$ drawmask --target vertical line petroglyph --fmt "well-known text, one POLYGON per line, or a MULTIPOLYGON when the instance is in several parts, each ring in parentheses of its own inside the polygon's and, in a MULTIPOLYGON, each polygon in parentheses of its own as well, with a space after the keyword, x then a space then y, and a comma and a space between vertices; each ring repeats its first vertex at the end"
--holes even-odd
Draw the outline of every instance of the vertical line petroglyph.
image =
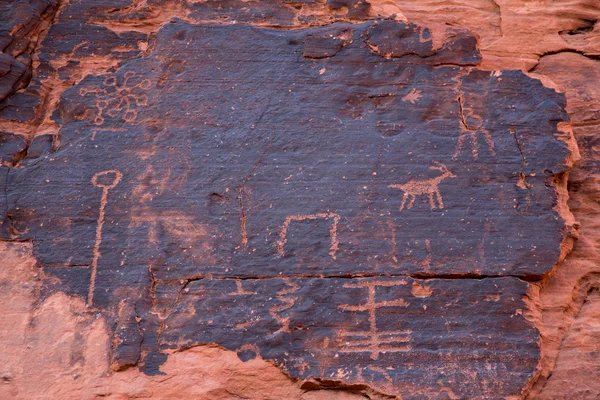
POLYGON ((273 144, 274 140, 272 140, 269 144, 265 150, 260 156, 258 160, 249 174, 245 178, 242 184, 238 190, 238 197, 240 209, 240 224, 241 238, 239 246, 236 248, 245 248, 248 241, 246 223, 247 225, 247 218, 243 195, 245 188, 245 186, 252 176, 262 161, 262 160, 265 155, 270 149, 273 144))
POLYGON ((102 240, 102 231, 105 215, 105 209, 108 199, 108 192, 118 184, 122 177, 122 172, 115 170, 106 170, 97 173, 92 177, 91 181, 94 186, 102 189, 102 194, 100 203, 99 214, 96 227, 91 276, 89 290, 87 300, 87 305, 92 306, 96 281, 98 261, 101 256, 100 247, 102 240), (101 182, 104 177, 109 183, 101 182))

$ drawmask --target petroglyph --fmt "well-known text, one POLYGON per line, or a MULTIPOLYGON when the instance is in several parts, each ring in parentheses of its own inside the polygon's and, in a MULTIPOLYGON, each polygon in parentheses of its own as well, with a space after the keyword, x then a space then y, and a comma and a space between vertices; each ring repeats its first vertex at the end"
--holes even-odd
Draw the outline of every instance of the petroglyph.
POLYGON ((322 213, 306 215, 293 215, 286 217, 280 231, 280 237, 277 243, 277 254, 282 257, 285 255, 284 251, 284 247, 287 241, 287 233, 289 225, 293 221, 300 221, 322 219, 332 219, 330 227, 331 246, 329 254, 334 259, 336 259, 336 254, 339 244, 337 237, 337 228, 340 218, 340 214, 328 212, 329 213, 322 213))
POLYGON ((245 178, 241 185, 238 189, 238 198, 240 209, 240 232, 241 236, 240 243, 236 248, 246 248, 248 242, 247 221, 248 220, 247 211, 244 204, 244 199, 245 187, 248 182, 254 174, 256 170, 261 163, 263 158, 270 149, 274 142, 274 138, 260 156, 249 174, 245 178))
POLYGON ((360 375, 362 378, 362 372, 363 372, 370 369, 371 370, 384 376, 386 381, 390 382, 388 383, 393 383, 391 376, 383 368, 375 366, 376 365, 368 365, 368 366, 360 371, 360 375))
POLYGON ((248 291, 244 289, 243 290, 242 280, 238 279, 235 280, 236 284, 236 291, 234 292, 230 292, 229 295, 235 295, 233 296, 240 295, 251 295, 256 294, 256 292, 248 291))
POLYGON ((150 88, 151 82, 147 79, 138 80, 138 82, 134 83, 136 75, 135 71, 127 71, 124 75, 123 83, 119 85, 116 76, 108 77, 104 79, 102 88, 91 89, 83 88, 79 92, 81 96, 92 94, 96 96, 96 101, 97 113, 93 123, 96 125, 103 125, 105 121, 105 116, 115 118, 120 115, 123 120, 130 123, 136 120, 138 114, 137 107, 148 105, 148 98, 144 91, 150 88))
MULTIPOLYGON (((36 50, 41 65, 29 89, 17 94, 2 111, 9 128, 36 138, 25 151, 19 150, 22 166, 0 170, 0 241, 28 241, 42 272, 43 295, 88 296, 93 309, 107 317, 108 343, 119 355, 136 349, 122 366, 137 364, 149 377, 168 371, 177 352, 198 345, 221 346, 249 360, 258 354, 307 387, 332 384, 341 388, 366 387, 384 393, 429 397, 449 387, 461 398, 514 397, 535 375, 539 361, 539 332, 517 310, 525 310, 529 284, 518 277, 540 278, 553 269, 564 238, 565 222, 555 212, 559 192, 570 163, 565 143, 555 135, 557 121, 566 120, 564 96, 519 71, 504 71, 501 81, 476 68, 480 61, 474 37, 459 31, 433 46, 425 29, 391 20, 328 24, 322 13, 312 14, 308 2, 326 6, 337 1, 301 2, 303 11, 288 24, 277 15, 295 8, 281 2, 207 2, 189 9, 194 20, 164 18, 149 31, 147 22, 166 0, 153 0, 149 11, 133 5, 114 12, 112 2, 61 2, 57 26, 43 32, 36 50), (523 165, 508 130, 514 127, 526 158, 527 190, 513 186, 523 165), (134 29, 115 32, 111 20, 99 27, 97 17, 130 21, 134 29), (314 49, 336 57, 306 59, 302 54, 309 42, 314 49), (124 174, 117 186, 105 195, 100 217, 96 206, 102 193, 118 180, 115 169, 124 174), (121 323, 116 319, 124 300, 132 307, 121 323), (335 52, 341 31, 348 38, 343 50, 335 52), (483 130, 495 141, 495 160, 483 130), (93 247, 97 272, 90 283, 93 247), (495 301, 483 301, 489 294, 501 296, 495 301), (513 349, 512 357, 503 357, 506 348, 513 349), (531 207, 522 212, 529 194, 531 207), (13 225, 24 234, 14 237, 13 225), (81 38, 89 43, 75 49, 81 38), (375 55, 366 42, 378 47, 375 55)), ((14 151, 0 144, 0 158, 13 160, 14 151)), ((363 0, 344 1, 353 10, 369 3, 363 0)))
POLYGON ((104 223, 105 213, 105 208, 107 203, 109 190, 114 188, 118 184, 122 177, 122 173, 117 170, 106 170, 97 173, 92 177, 91 181, 94 186, 102 189, 102 192, 96 229, 95 242, 93 250, 92 270, 91 273, 87 302, 88 306, 92 305, 95 287, 98 262, 101 255, 100 250, 100 246, 102 242, 102 228, 104 223))
POLYGON ((483 118, 464 106, 464 100, 461 93, 458 98, 459 110, 460 132, 453 156, 453 159, 457 159, 462 150, 465 145, 465 140, 469 139, 471 144, 471 152, 473 159, 478 159, 479 155, 479 137, 482 136, 489 150, 493 157, 496 157, 495 146, 490 133, 483 127, 483 118), (473 125, 473 121, 475 121, 475 125, 473 125), (468 117, 469 124, 467 121, 468 117))
POLYGON ((260 319, 260 317, 256 316, 254 317, 248 318, 239 322, 235 325, 235 329, 238 330, 246 330, 250 327, 256 324, 260 319))
POLYGON ((402 190, 404 193, 402 201, 399 209, 401 212, 404 208, 407 200, 410 196, 410 200, 406 208, 411 209, 412 208, 416 197, 422 195, 428 195, 430 205, 432 210, 436 208, 434 197, 434 195, 440 209, 444 208, 443 198, 442 197, 439 190, 439 185, 445 178, 455 178, 456 176, 443 164, 436 161, 432 161, 435 165, 428 168, 432 170, 438 170, 442 172, 442 174, 434 178, 423 180, 411 180, 404 184, 394 184, 388 185, 388 187, 402 190))
POLYGON ((402 96, 402 101, 407 101, 411 103, 411 104, 415 104, 422 96, 421 94, 422 92, 420 90, 413 88, 408 94, 403 97, 402 96))
MULTIPOLYGON (((386 389, 391 392, 396 392, 397 390, 394 386, 393 380, 389 373, 384 368, 374 365, 370 364, 364 368, 358 370, 358 377, 366 382, 378 382, 378 386, 386 389), (382 380, 376 379, 380 375, 384 379, 382 380), (365 377, 365 375, 370 376, 371 374, 370 378, 365 377)), ((402 396, 397 396, 397 399, 402 399, 402 396)))
POLYGON ((429 270, 431 266, 431 244, 429 239, 425 239, 425 247, 427 254, 423 259, 417 262, 420 266, 424 268, 425 272, 429 270))
POLYGON ((432 289, 425 285, 424 284, 422 285, 416 282, 413 282, 411 292, 413 296, 418 297, 430 297, 432 293, 432 289))
POLYGON ((412 346, 404 344, 410 341, 410 336, 412 332, 409 330, 396 330, 380 331, 377 327, 377 309, 384 307, 406 307, 409 303, 402 299, 383 301, 376 302, 376 288, 382 286, 397 286, 403 284, 403 282, 396 282, 382 281, 378 282, 368 281, 370 282, 352 283, 343 284, 344 288, 367 288, 367 299, 364 304, 354 305, 343 304, 338 306, 341 310, 356 312, 368 312, 369 326, 369 330, 363 331, 340 331, 340 336, 346 341, 339 351, 349 353, 363 353, 368 352, 373 360, 378 359, 379 354, 389 352, 408 352, 412 346))
POLYGON ((257 345, 253 344, 245 344, 241 346, 236 350, 238 356, 242 357, 243 352, 244 353, 250 353, 254 355, 247 358, 251 359, 260 356, 260 349, 257 345))
POLYGON ((132 231, 139 230, 140 227, 147 231, 146 236, 148 243, 158 251, 158 245, 170 242, 175 243, 180 247, 182 256, 186 255, 194 259, 213 260, 213 240, 210 234, 209 228, 205 225, 198 222, 196 216, 177 210, 162 210, 158 212, 147 206, 140 206, 132 209, 130 213, 130 222, 128 228, 132 231))
POLYGON ((284 297, 297 291, 299 287, 296 283, 292 282, 288 279, 283 279, 287 287, 284 289, 277 292, 277 299, 285 303, 280 305, 275 305, 269 308, 269 313, 274 319, 280 323, 281 327, 276 331, 272 334, 274 335, 281 332, 290 332, 289 323, 289 318, 280 316, 278 313, 284 311, 293 307, 295 303, 295 299, 291 297, 284 297))
POLYGON ((397 250, 396 233, 396 227, 394 221, 387 219, 387 224, 391 232, 390 238, 391 246, 391 252, 390 252, 392 259, 394 263, 398 263, 398 259, 396 255, 397 250))

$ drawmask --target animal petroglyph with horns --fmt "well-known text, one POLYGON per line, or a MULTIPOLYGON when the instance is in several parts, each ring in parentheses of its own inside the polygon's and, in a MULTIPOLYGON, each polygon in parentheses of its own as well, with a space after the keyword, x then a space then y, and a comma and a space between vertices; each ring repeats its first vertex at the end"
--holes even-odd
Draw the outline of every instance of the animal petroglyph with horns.
POLYGON ((410 196, 410 200, 406 208, 411 209, 417 196, 428 194, 431 210, 436 208, 434 194, 440 209, 444 208, 443 200, 439 190, 439 186, 440 182, 447 178, 455 178, 456 176, 443 164, 433 160, 434 165, 428 168, 432 170, 438 170, 442 172, 442 174, 434 178, 423 180, 411 180, 403 184, 394 184, 388 185, 388 187, 402 190, 404 193, 399 210, 402 211, 405 207, 407 200, 410 196))

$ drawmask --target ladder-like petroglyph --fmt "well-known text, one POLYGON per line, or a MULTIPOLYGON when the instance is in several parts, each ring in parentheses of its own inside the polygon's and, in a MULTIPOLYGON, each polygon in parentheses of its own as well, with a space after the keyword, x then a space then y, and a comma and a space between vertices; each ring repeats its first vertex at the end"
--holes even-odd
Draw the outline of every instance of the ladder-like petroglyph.
POLYGON ((432 210, 436 208, 435 200, 439 209, 444 209, 444 203, 439 189, 439 185, 444 179, 457 177, 445 165, 436 161, 432 161, 435 165, 428 168, 432 170, 438 170, 442 172, 442 174, 434 178, 423 180, 411 180, 403 184, 391 184, 387 187, 398 189, 404 192, 401 204, 399 210, 401 211, 405 208, 406 202, 410 197, 410 200, 406 208, 410 209, 412 208, 416 197, 422 195, 427 195, 429 199, 429 203, 432 210))

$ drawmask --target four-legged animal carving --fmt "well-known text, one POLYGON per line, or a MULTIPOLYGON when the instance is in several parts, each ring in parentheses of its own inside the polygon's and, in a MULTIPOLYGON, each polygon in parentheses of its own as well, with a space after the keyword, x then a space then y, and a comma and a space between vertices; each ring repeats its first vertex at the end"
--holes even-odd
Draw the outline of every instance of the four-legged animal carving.
POLYGON ((411 197, 410 201, 406 208, 410 209, 413 206, 416 196, 428 194, 431 209, 435 209, 436 205, 435 206, 434 194, 436 198, 440 209, 444 208, 444 203, 438 187, 441 181, 447 178, 452 178, 456 177, 444 164, 434 161, 434 166, 429 167, 429 169, 442 171, 440 176, 434 178, 423 180, 411 180, 403 184, 392 184, 387 186, 389 187, 399 189, 404 192, 403 198, 400 207, 400 212, 404 209, 407 199, 411 197))

